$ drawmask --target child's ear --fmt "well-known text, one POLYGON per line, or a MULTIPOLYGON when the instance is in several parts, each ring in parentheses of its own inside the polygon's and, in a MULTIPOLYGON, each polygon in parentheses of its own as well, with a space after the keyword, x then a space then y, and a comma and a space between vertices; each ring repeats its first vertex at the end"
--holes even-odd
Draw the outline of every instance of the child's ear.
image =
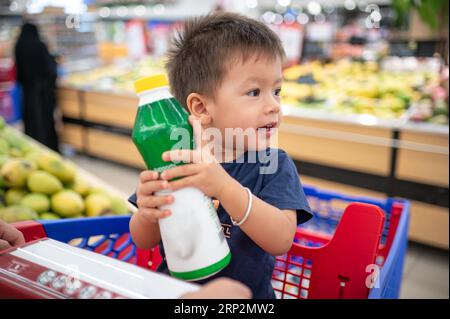
POLYGON ((211 117, 206 106, 206 98, 201 95, 197 93, 192 93, 188 95, 187 100, 187 106, 190 113, 201 120, 201 124, 204 125, 210 124, 211 120, 211 117))

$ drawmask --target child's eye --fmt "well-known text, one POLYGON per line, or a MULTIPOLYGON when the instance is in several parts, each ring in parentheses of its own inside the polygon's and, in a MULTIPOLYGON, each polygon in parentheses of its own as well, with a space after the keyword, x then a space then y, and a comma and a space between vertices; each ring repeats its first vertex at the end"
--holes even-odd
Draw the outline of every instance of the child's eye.
POLYGON ((275 96, 280 96, 281 92, 281 88, 279 88, 274 91, 275 96))
POLYGON ((247 95, 252 97, 256 97, 260 95, 260 89, 256 89, 249 91, 247 94, 247 95))

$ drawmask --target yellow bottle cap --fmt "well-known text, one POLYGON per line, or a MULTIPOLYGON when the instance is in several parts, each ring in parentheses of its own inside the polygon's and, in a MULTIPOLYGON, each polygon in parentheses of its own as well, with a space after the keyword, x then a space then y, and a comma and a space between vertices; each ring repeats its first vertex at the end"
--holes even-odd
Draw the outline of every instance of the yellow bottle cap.
POLYGON ((155 75, 139 79, 134 82, 135 92, 138 94, 142 92, 160 87, 169 86, 169 83, 167 78, 165 74, 157 74, 159 75, 155 75))

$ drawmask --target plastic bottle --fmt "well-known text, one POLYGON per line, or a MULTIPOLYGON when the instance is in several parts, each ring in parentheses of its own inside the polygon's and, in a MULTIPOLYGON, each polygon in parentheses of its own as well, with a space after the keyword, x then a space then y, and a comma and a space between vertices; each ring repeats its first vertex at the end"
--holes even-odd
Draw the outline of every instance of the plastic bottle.
MULTIPOLYGON (((162 206, 159 209, 168 209, 173 213, 169 216, 158 221, 169 270, 172 276, 186 280, 199 280, 210 276, 218 272, 228 265, 231 258, 229 247, 222 231, 221 225, 211 199, 196 188, 189 187, 173 191, 164 190, 157 192, 158 196, 170 194, 174 197, 174 203, 162 206)), ((188 121, 188 113, 170 93, 167 79, 165 75, 156 75, 135 81, 135 90, 139 97, 139 104, 132 135, 133 141, 143 158, 148 169, 161 172, 176 165, 183 165, 163 161, 161 157, 163 152, 173 149, 192 149, 194 144, 192 127, 188 121)))

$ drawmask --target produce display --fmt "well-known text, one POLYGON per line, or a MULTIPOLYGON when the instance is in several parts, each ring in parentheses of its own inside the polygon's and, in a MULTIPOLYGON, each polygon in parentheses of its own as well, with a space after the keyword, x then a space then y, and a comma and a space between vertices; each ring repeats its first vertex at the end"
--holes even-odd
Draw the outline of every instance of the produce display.
MULTIPOLYGON (((397 119, 409 121, 428 122, 447 125, 449 121, 448 102, 448 89, 443 87, 443 82, 448 81, 437 70, 414 58, 413 63, 407 61, 408 67, 398 67, 398 62, 401 58, 392 57, 380 62, 357 62, 344 59, 329 63, 311 62, 289 67, 284 70, 284 82, 282 92, 282 104, 338 114, 368 114, 380 119, 397 119)), ((74 73, 68 76, 63 80, 64 84, 80 88, 116 92, 133 92, 132 84, 138 79, 153 74, 164 72, 164 60, 152 57, 147 57, 137 61, 129 61, 120 65, 111 65, 84 72, 74 73)))
POLYGON ((48 219, 71 218, 129 214, 127 202, 123 199, 93 185, 84 177, 77 173, 77 169, 75 165, 58 154, 41 146, 14 129, 6 125, 4 121, 0 116, 0 219, 8 223, 33 219, 48 219))
POLYGON ((358 62, 346 60, 341 60, 337 62, 324 64, 317 62, 312 62, 294 66, 284 70, 285 81, 282 91, 282 102, 287 105, 310 109, 315 109, 340 114, 368 114, 383 119, 402 119, 416 121, 425 121, 440 124, 448 124, 448 98, 445 94, 446 90, 441 86, 443 82, 439 73, 432 69, 422 68, 399 69, 388 68, 394 63, 358 62))
POLYGON ((130 61, 120 64, 114 64, 94 69, 89 71, 73 73, 67 76, 62 82, 64 84, 81 88, 97 90, 120 91, 125 92, 134 93, 134 89, 133 84, 137 79, 148 76, 152 74, 158 74, 164 72, 164 64, 163 60, 150 57, 146 57, 137 61, 130 61))

